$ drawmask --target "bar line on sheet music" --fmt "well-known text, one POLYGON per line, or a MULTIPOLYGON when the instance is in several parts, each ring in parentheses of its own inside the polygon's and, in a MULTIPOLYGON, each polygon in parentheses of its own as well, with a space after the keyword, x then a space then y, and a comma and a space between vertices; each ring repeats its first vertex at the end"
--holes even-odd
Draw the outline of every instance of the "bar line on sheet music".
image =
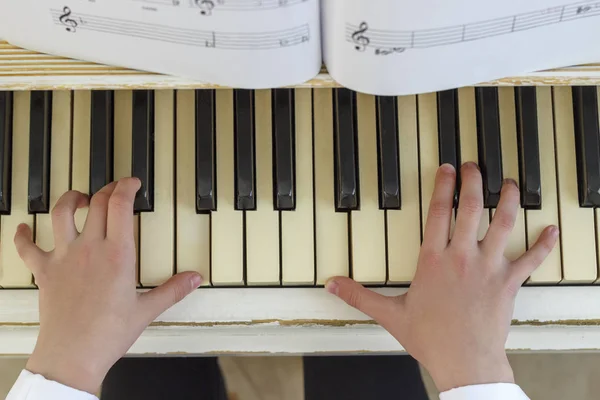
POLYGON ((364 52, 368 49, 372 49, 374 55, 385 55, 402 53, 407 49, 424 49, 433 47, 444 46, 479 40, 538 28, 587 18, 600 17, 600 0, 587 0, 574 3, 493 19, 446 27, 407 31, 384 30, 371 28, 367 21, 363 21, 358 25, 346 23, 346 40, 354 45, 357 51, 364 52))
POLYGON ((60 26, 70 33, 82 31, 91 31, 172 43, 176 44, 212 48, 224 50, 267 50, 303 44, 310 41, 310 30, 309 25, 305 24, 290 28, 276 31, 254 32, 221 32, 186 29, 156 24, 98 16, 89 14, 75 14, 67 7, 68 13, 64 10, 50 9, 51 15, 55 24, 60 26))

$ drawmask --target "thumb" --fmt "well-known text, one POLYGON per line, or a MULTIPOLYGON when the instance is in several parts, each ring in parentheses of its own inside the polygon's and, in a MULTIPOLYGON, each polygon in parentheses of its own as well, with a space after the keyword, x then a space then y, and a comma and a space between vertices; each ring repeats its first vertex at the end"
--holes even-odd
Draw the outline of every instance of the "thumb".
POLYGON ((172 277, 162 285, 148 292, 142 294, 141 299, 144 314, 150 322, 154 320, 165 311, 181 301, 198 287, 202 283, 202 278, 198 273, 192 272, 183 272, 172 277))
POLYGON ((325 287, 328 292, 337 296, 351 306, 357 309, 382 324, 400 310, 400 304, 393 299, 374 292, 364 287, 360 284, 349 278, 345 277, 334 277, 326 282, 325 287))

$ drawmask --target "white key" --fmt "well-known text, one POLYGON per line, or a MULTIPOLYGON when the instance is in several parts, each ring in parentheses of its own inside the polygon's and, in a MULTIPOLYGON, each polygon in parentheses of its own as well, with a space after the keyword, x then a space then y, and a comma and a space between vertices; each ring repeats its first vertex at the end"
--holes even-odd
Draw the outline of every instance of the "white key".
POLYGON ((576 162, 572 92, 571 87, 554 87, 554 95, 556 142, 556 154, 558 175, 560 224, 563 262, 563 283, 590 283, 597 279, 597 265, 594 220, 594 211, 590 208, 583 208, 579 206, 576 162))
MULTIPOLYGON (((50 204, 50 211, 54 208, 59 198, 69 190, 71 167, 70 163, 71 157, 71 125, 72 117, 71 110, 72 92, 66 91, 54 91, 52 103, 51 146, 50 173, 50 191, 49 196, 50 204)), ((36 217, 36 243, 43 251, 50 251, 54 249, 54 240, 51 217, 51 214, 38 214, 36 217)))
POLYGON ((195 92, 191 90, 180 90, 177 94, 177 147, 176 151, 177 173, 176 187, 177 193, 177 225, 176 240, 177 262, 176 269, 178 273, 186 271, 194 271, 200 273, 203 278, 203 285, 210 285, 210 214, 197 214, 196 209, 196 169, 195 102, 195 92))
MULTIPOLYGON (((73 127, 72 150, 71 188, 86 194, 89 193, 90 161, 91 120, 91 91, 75 91, 73 99, 73 127)), ((88 208, 77 210, 75 217, 76 226, 80 232, 82 231, 87 217, 88 208)))
MULTIPOLYGON (((114 96, 114 161, 114 180, 117 181, 120 179, 132 176, 132 91, 115 91, 114 96)), ((134 237, 136 252, 136 282, 139 283, 139 215, 134 215, 134 237)))
POLYGON ((398 98, 398 130, 401 188, 402 210, 386 210, 388 247, 388 278, 390 284, 411 282, 415 274, 421 242, 420 196, 419 191, 419 163, 417 117, 416 96, 403 96, 398 98))
POLYGON ((332 276, 348 276, 349 272, 348 237, 348 218, 347 213, 338 213, 335 209, 334 192, 335 188, 334 181, 333 117, 332 91, 328 89, 313 90, 314 102, 314 153, 315 171, 316 227, 315 231, 316 239, 317 284, 323 284, 332 276))
POLYGON ((379 200, 377 138, 375 96, 357 94, 357 118, 359 158, 360 204, 360 210, 351 212, 352 237, 353 279, 363 283, 386 283, 385 223, 385 212, 379 209, 379 200))
POLYGON ((217 188, 217 211, 212 213, 211 233, 212 245, 212 281, 214 285, 244 285, 243 256, 244 249, 243 236, 243 213, 235 210, 234 173, 234 139, 233 90, 216 90, 216 136, 217 168, 216 172, 217 188))
POLYGON ((315 279, 314 248, 313 179, 313 143, 312 120, 312 89, 297 89, 295 93, 296 149, 296 209, 291 212, 281 212, 282 281, 284 285, 313 284, 315 279))
POLYGON ((425 229, 430 202, 434 190, 435 182, 435 178, 439 164, 438 124, 437 113, 437 101, 435 92, 418 96, 419 143, 421 184, 422 225, 423 233, 425 229))
MULTIPOLYGON (((500 87, 499 92, 500 123, 503 175, 506 178, 513 178, 520 186, 516 124, 515 97, 514 89, 509 87, 500 87)), ((510 260, 515 260, 523 254, 526 250, 525 214, 523 209, 519 206, 518 212, 514 227, 509 239, 505 253, 505 256, 510 260)))
POLYGON ((274 285, 280 283, 279 249, 279 212, 274 210, 273 197, 273 169, 272 156, 273 152, 272 137, 272 123, 271 90, 257 90, 255 94, 255 121, 256 181, 257 211, 246 211, 246 243, 247 265, 247 284, 252 285, 274 285))
POLYGON ((1 216, 0 231, 0 286, 6 288, 32 287, 32 274, 18 255, 14 242, 14 237, 18 226, 23 223, 27 224, 33 229, 34 217, 28 213, 28 192, 29 142, 30 112, 30 92, 15 92, 13 99, 13 120, 11 186, 11 210, 10 215, 1 216))
POLYGON ((155 92, 155 120, 154 185, 154 211, 149 213, 142 213, 140 219, 140 280, 142 285, 149 287, 161 285, 172 276, 174 269, 174 142, 175 135, 174 128, 174 92, 170 90, 160 90, 155 92))
MULTIPOLYGON (((478 149, 477 128, 475 94, 473 87, 459 89, 459 94, 458 98, 459 108, 460 140, 461 154, 461 163, 472 162, 478 163, 478 149)), ((480 222, 478 234, 478 240, 482 240, 485 236, 489 227, 489 211, 484 209, 480 222)))
MULTIPOLYGON (((552 93, 551 87, 537 87, 538 132, 540 160, 541 184, 541 189, 543 204, 541 210, 526 210, 528 242, 529 248, 535 243, 542 232, 549 225, 559 226, 558 197, 555 157, 555 137, 553 116, 552 93)), ((561 256, 561 245, 557 244, 543 263, 530 277, 529 282, 533 283, 556 284, 562 279, 561 256)))

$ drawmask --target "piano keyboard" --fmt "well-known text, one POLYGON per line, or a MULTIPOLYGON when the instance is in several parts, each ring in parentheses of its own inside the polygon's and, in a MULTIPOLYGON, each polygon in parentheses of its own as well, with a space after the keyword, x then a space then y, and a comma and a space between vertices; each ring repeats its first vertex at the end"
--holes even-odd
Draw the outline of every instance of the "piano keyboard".
MULTIPOLYGON (((50 211, 62 193, 72 189, 92 194, 111 181, 134 174, 144 183, 135 200, 135 237, 138 250, 138 283, 142 288, 159 285, 175 273, 192 270, 202 273, 208 286, 320 286, 332 275, 347 275, 369 285, 409 284, 414 274, 435 173, 440 163, 478 162, 482 170, 486 213, 480 224, 482 238, 497 205, 503 178, 519 181, 522 206, 506 255, 513 259, 531 246, 546 225, 560 225, 561 242, 527 284, 592 284, 598 281, 600 178, 599 88, 591 87, 483 87, 396 98, 357 94, 346 89, 208 90, 0 92, 0 288, 35 288, 31 275, 16 253, 12 240, 18 223, 32 226, 36 243, 45 250, 53 249, 50 211)), ((80 228, 85 220, 85 210, 75 217, 80 228)))

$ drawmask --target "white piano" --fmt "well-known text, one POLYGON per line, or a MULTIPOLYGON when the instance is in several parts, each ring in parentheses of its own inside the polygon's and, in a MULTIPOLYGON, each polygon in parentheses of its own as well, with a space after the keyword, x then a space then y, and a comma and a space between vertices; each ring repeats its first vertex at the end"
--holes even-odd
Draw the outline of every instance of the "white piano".
MULTIPOLYGON (((155 143, 149 176, 153 184, 151 209, 136 216, 138 247, 138 280, 140 289, 156 286, 178 271, 199 270, 209 283, 157 319, 130 350, 130 354, 239 354, 388 353, 404 351, 383 329, 321 289, 327 276, 346 273, 388 295, 403 294, 412 277, 433 178, 440 161, 440 135, 446 134, 438 120, 441 104, 435 93, 394 99, 397 134, 398 184, 401 207, 382 208, 377 136, 382 118, 379 99, 359 94, 355 97, 357 163, 355 170, 360 187, 356 196, 360 206, 339 210, 334 139, 337 135, 335 85, 324 70, 316 79, 293 89, 294 159, 293 210, 277 210, 278 183, 271 172, 278 159, 273 149, 273 114, 278 112, 269 90, 251 93, 255 115, 254 207, 246 210, 236 206, 235 136, 234 90, 174 78, 65 59, 24 50, 0 41, 0 98, 5 99, 0 120, 10 114, 10 146, 0 156, 12 155, 1 184, 7 206, 0 218, 0 355, 31 354, 39 328, 38 294, 31 276, 18 258, 11 242, 15 227, 23 222, 33 225, 39 246, 51 246, 49 216, 42 208, 50 208, 60 194, 71 188, 89 191, 97 167, 89 153, 93 102, 90 90, 111 91, 114 121, 109 148, 112 179, 131 175, 133 166, 133 90, 152 91, 155 143), (216 210, 198 210, 195 136, 195 90, 214 90, 216 210), (53 100, 47 119, 51 139, 47 201, 31 213, 29 143, 32 136, 30 118, 41 110, 31 108, 33 91, 47 91, 45 95, 53 100)), ((503 174, 522 180, 515 87, 536 86, 541 207, 523 207, 508 251, 517 253, 526 249, 543 225, 558 223, 561 229, 561 243, 518 295, 508 351, 591 350, 600 349, 600 285, 599 261, 600 216, 594 206, 582 207, 577 135, 600 136, 600 132, 578 132, 576 118, 598 118, 599 111, 576 108, 570 87, 585 86, 589 96, 600 83, 600 64, 539 72, 480 85, 497 88, 503 174)), ((459 162, 479 161, 477 88, 462 88, 455 92, 459 162)))

